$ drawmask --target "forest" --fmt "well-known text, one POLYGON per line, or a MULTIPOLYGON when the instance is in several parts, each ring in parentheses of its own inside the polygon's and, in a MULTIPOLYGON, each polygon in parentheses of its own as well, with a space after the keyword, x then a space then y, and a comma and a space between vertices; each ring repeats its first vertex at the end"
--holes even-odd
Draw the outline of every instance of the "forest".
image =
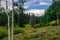
MULTIPOLYGON (((14 24, 13 28, 14 26, 13 31, 14 32, 13 35, 14 33, 13 38, 14 36, 13 40, 60 40, 60 0, 55 1, 57 0, 51 0, 53 1, 51 5, 46 9, 44 15, 40 16, 39 17, 34 15, 35 14, 29 15, 31 14, 26 14, 25 15, 24 10, 27 10, 23 8, 24 4, 26 1, 27 0, 18 0, 18 3, 17 1, 13 3, 13 8, 13 10, 9 10, 8 15, 6 10, 7 8, 6 9, 3 7, 0 7, 0 40, 8 40, 8 22, 9 22, 10 31, 11 32, 12 28, 12 12, 13 14, 13 20, 14 18, 13 22, 14 24), (8 20, 8 16, 10 20, 8 21, 8 20), (14 8, 14 7, 18 7, 16 8, 14 8), (19 5, 19 3, 20 3, 20 4, 19 5)), ((10 35, 11 36, 12 36, 11 33, 10 32, 10 35)), ((3 1, 3 0, 0 1, 0 2, 3 1)), ((8 6, 7 4, 6 8, 8 6)), ((1 3, 0 5, 1 6, 1 3)), ((36 6, 37 6, 37 5, 36 4, 36 6)))

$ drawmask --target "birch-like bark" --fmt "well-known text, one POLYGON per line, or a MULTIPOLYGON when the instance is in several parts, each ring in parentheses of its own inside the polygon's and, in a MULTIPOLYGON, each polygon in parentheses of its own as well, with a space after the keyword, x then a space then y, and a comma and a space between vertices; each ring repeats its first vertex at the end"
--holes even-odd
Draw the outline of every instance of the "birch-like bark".
POLYGON ((1 12, 1 0, 0 1, 0 14, 1 12))
POLYGON ((57 12, 57 26, 59 26, 58 14, 57 12))
POLYGON ((13 38, 14 33, 13 35, 14 31, 13 33, 14 29, 13 30, 14 26, 14 14, 13 16, 14 12, 14 0, 12 0, 12 25, 11 34, 12 32, 11 36, 11 40, 15 40, 13 38))
POLYGON ((8 0, 6 0, 6 13, 8 17, 8 40, 10 40, 10 20, 8 12, 8 0))

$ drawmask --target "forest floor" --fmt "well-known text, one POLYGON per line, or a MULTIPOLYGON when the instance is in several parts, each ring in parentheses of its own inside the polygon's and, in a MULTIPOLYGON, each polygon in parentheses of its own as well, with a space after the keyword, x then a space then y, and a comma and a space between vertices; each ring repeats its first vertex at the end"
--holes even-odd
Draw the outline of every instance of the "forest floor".
MULTIPOLYGON (((29 27, 28 28, 26 27, 26 28, 19 28, 19 27, 16 28, 18 30, 18 32, 16 31, 16 33, 18 33, 18 34, 16 34, 14 35, 14 40, 60 40, 60 26, 39 27, 39 28, 33 28, 31 27, 30 28, 29 27), (20 31, 20 33, 18 33, 20 31), (20 30, 19 29, 20 29, 20 30)), ((7 38, 6 37, 1 40, 7 40, 7 38)))

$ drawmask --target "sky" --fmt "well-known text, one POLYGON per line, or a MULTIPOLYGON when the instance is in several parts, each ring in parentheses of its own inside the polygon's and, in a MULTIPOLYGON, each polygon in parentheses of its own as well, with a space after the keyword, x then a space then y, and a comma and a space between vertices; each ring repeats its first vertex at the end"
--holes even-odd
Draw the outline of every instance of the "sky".
MULTIPOLYGON (((26 0, 26 2, 24 4, 24 8, 25 8, 24 12, 27 13, 34 13, 35 15, 39 15, 40 13, 40 16, 44 14, 45 10, 52 4, 52 0, 26 0)), ((12 6, 11 8, 12 4, 12 0, 8 0, 8 4, 10 9, 12 9, 12 6)), ((5 1, 2 1, 3 5, 2 3, 3 7, 5 7, 5 1)), ((18 1, 16 0, 15 0, 13 1, 18 1)))
POLYGON ((25 13, 33 13, 37 16, 41 16, 44 15, 45 10, 52 4, 52 0, 26 0, 26 2, 24 6, 25 10, 26 8, 25 13))
POLYGON ((26 0, 26 2, 24 6, 25 9, 26 7, 26 10, 37 9, 46 9, 51 5, 52 1, 53 0, 26 0))

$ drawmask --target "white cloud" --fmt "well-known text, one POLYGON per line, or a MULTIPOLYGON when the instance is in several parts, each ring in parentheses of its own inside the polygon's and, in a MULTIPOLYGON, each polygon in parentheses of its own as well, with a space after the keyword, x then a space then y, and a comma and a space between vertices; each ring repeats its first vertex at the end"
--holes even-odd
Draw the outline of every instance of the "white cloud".
MULTIPOLYGON (((6 8, 6 0, 2 0, 1 2, 1 6, 5 8, 6 8)), ((11 7, 11 0, 8 0, 8 8, 11 7)))
POLYGON ((25 9, 29 7, 30 6, 24 6, 25 9))
POLYGON ((4 8, 6 7, 6 2, 5 1, 1 1, 1 7, 5 7, 4 8))
POLYGON ((24 8, 28 8, 29 7, 34 3, 39 0, 29 0, 28 2, 27 0, 25 4, 24 2, 24 8))
POLYGON ((44 2, 40 2, 40 5, 52 5, 50 3, 44 2))
POLYGON ((24 5, 24 8, 29 8, 30 6, 39 6, 39 5, 51 5, 51 2, 52 0, 50 0, 48 1, 48 0, 29 0, 29 1, 26 1, 26 3, 24 3, 25 5, 24 5), (36 2, 38 2, 38 4, 36 2), (47 2, 46 1, 47 1, 47 2))
MULTIPOLYGON (((47 3, 43 1, 44 2, 40 2, 43 0, 30 0, 25 3, 24 4, 24 8, 26 9, 30 7, 30 6, 34 6, 45 5, 50 5, 50 3, 47 3), (40 4, 33 4, 38 1, 40 4)), ((12 8, 11 9, 12 6, 12 0, 8 0, 8 3, 11 10, 12 8)), ((5 9, 6 7, 6 3, 4 2, 2 2, 2 5, 5 9)), ((13 0, 16 1, 18 0, 13 0)), ((3 0, 3 1, 4 1, 5 0, 3 0)))
POLYGON ((33 12, 35 16, 40 16, 44 15, 45 10, 43 8, 42 10, 36 9, 31 9, 33 10, 25 11, 25 14, 29 13, 28 14, 30 13, 31 16, 33 12))

